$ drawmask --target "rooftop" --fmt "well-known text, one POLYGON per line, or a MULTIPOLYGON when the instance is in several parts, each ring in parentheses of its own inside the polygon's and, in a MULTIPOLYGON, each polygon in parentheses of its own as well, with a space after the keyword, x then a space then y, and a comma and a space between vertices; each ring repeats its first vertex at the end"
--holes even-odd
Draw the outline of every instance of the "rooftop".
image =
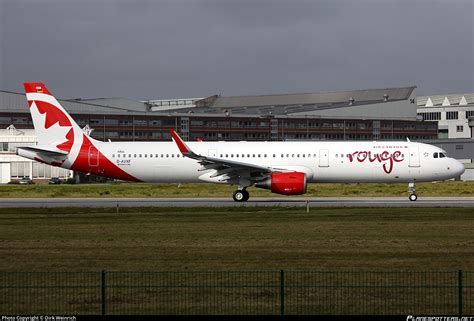
POLYGON ((438 107, 461 106, 474 105, 474 93, 467 93, 465 94, 454 94, 442 95, 420 96, 417 99, 417 107, 438 107))
MULTIPOLYGON (((140 101, 124 98, 74 99, 58 99, 65 109, 74 114, 126 114, 130 115, 179 113, 218 114, 228 111, 233 114, 278 115, 295 115, 310 111, 365 105, 410 99, 416 86, 409 87, 374 89, 312 93, 296 93, 272 95, 248 96, 233 96, 225 97, 216 95, 205 98, 188 98, 140 101)), ((28 112, 28 107, 25 94, 5 91, 0 91, 0 112, 28 112)))

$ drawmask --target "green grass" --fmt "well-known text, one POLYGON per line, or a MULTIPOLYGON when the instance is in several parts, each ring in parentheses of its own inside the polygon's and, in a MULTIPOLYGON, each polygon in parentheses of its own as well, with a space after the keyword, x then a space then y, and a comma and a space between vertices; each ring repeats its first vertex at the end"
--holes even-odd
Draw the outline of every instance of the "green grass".
POLYGON ((89 271, 112 270, 124 271, 203 270, 303 269, 322 270, 474 270, 474 242, 472 238, 474 227, 474 210, 463 208, 317 208, 307 214, 305 208, 122 208, 118 214, 115 209, 74 208, 70 209, 0 209, 0 271, 89 271))
MULTIPOLYGON (((90 184, 68 185, 48 185, 40 184, 23 186, 19 185, 6 185, 0 186, 0 198, 15 197, 178 197, 229 197, 235 189, 235 186, 216 184, 153 184, 115 183, 113 184, 90 184)), ((368 197, 387 196, 407 196, 407 184, 370 184, 309 184, 307 196, 333 197, 342 196, 364 196, 368 197)), ((447 181, 435 183, 423 183, 417 184, 417 193, 421 196, 474 196, 474 182, 447 181)), ((252 197, 265 196, 278 196, 266 190, 255 188, 249 188, 252 197)))
MULTIPOLYGON (((317 208, 306 214, 306 208, 121 208, 118 214, 115 208, 62 208, 0 209, 0 307, 5 314, 99 314, 101 310, 101 270, 107 270, 107 314, 278 314, 280 305, 280 269, 286 270, 285 311, 289 314, 379 314, 452 315, 458 312, 458 287, 457 270, 474 271, 474 242, 472 238, 474 210, 466 208, 317 208), (69 272, 96 272, 88 273, 2 273, 6 271, 69 272), (170 273, 121 273, 112 271, 174 271, 170 273), (444 273, 425 273, 416 271, 448 271, 444 273), (323 271, 319 273, 298 272, 294 270, 323 271), (384 271, 388 273, 366 273, 362 271, 384 271), (194 273, 175 272, 202 271, 194 273)), ((474 274, 465 272, 464 313, 471 314, 474 274)))

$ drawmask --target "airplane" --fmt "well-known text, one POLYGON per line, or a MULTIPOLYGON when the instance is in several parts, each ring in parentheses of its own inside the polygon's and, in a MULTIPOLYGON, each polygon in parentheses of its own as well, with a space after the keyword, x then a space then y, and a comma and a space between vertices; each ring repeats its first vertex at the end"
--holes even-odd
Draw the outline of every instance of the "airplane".
POLYGON ((238 185, 232 197, 237 203, 249 200, 247 188, 252 186, 269 190, 273 193, 284 195, 300 195, 306 193, 308 183, 408 183, 409 200, 416 201, 415 183, 446 180, 458 177, 465 171, 463 164, 447 155, 443 149, 427 144, 408 141, 341 141, 261 142, 184 142, 174 130, 169 129, 174 142, 102 142, 89 137, 77 124, 46 87, 43 83, 23 83, 38 141, 36 146, 18 147, 17 155, 43 163, 85 173, 126 181, 157 183, 190 183, 205 182, 238 185))

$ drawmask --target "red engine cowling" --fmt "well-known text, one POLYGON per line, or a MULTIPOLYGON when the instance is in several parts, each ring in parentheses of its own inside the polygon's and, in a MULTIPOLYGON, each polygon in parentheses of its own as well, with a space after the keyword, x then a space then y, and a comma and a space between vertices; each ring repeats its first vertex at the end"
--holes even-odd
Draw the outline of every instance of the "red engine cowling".
POLYGON ((257 183, 253 186, 260 188, 269 189, 273 193, 285 195, 298 195, 306 193, 307 189, 307 185, 305 173, 299 172, 292 172, 288 173, 272 173, 270 177, 265 180, 257 183))

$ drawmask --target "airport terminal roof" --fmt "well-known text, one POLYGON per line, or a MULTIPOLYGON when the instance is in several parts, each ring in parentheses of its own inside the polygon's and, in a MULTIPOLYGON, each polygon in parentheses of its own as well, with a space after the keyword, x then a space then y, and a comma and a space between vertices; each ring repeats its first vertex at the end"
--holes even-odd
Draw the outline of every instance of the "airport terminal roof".
MULTIPOLYGON (((130 115, 183 113, 208 114, 221 114, 227 110, 233 114, 257 115, 264 114, 283 115, 300 114, 305 112, 323 109, 332 109, 340 107, 367 105, 389 101, 405 100, 410 97, 416 87, 374 89, 330 92, 285 94, 253 96, 233 96, 225 97, 216 95, 195 101, 195 106, 183 108, 174 107, 169 109, 162 107, 157 110, 150 103, 124 98, 72 99, 59 99, 60 103, 72 114, 125 114, 130 115)), ((0 112, 18 112, 23 113, 28 111, 28 106, 24 94, 6 91, 0 91, 0 112)))
POLYGON ((384 94, 390 100, 399 100, 408 99, 415 87, 404 87, 402 88, 368 89, 364 90, 342 91, 311 93, 282 94, 274 95, 246 96, 215 97, 217 98, 206 107, 223 108, 229 108, 246 106, 247 107, 267 106, 290 105, 299 105, 336 103, 347 102, 351 99, 355 101, 365 101, 363 102, 373 101, 380 102, 384 100, 384 94))

